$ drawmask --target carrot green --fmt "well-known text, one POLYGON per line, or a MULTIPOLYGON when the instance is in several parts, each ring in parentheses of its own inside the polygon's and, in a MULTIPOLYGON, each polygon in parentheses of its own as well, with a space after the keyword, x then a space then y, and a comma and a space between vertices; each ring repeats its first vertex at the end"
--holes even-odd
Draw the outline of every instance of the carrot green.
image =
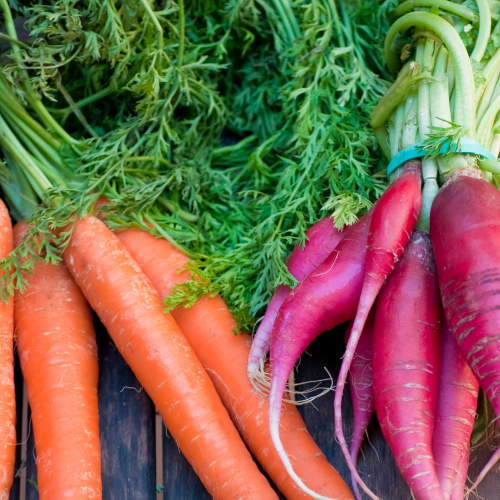
MULTIPOLYGON (((2 84, 12 94, 13 110, 0 98, 0 112, 18 143, 11 152, 4 145, 6 169, 2 183, 18 219, 30 215, 34 234, 50 234, 53 228, 64 227, 73 216, 90 212, 99 193, 111 199, 109 225, 145 227, 168 238, 194 259, 193 265, 213 278, 208 289, 219 291, 232 308, 241 328, 251 328, 278 283, 295 284, 284 263, 294 244, 305 241, 305 230, 327 213, 333 212, 338 227, 351 223, 385 190, 384 162, 368 123, 369 114, 388 87, 383 61, 382 35, 374 6, 360 0, 314 1, 309 2, 233 0, 161 4, 129 0, 116 3, 105 0, 46 0, 28 7, 11 1, 12 17, 23 16, 32 37, 17 44, 14 23, 8 25, 11 43, 2 84), (26 136, 22 126, 34 118, 40 122, 35 139, 26 136)), ((187 284, 169 298, 170 306, 188 302, 209 290, 187 284)), ((40 240, 47 259, 59 260, 67 235, 40 240)), ((15 255, 1 265, 15 273, 6 280, 10 294, 15 286, 24 286, 15 255)), ((17 252, 30 253, 27 241, 17 252)))

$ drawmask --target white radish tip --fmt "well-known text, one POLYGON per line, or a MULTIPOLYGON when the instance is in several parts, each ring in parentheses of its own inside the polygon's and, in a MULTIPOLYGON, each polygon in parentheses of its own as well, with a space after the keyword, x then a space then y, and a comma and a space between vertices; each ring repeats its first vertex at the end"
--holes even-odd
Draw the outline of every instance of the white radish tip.
POLYGON ((466 490, 466 496, 470 495, 470 493, 474 491, 487 474, 494 466, 500 459, 500 447, 494 453, 482 470, 474 483, 471 487, 466 490))
POLYGON ((270 397, 270 432, 273 443, 280 458, 285 468, 290 476, 301 490, 313 498, 320 500, 338 500, 318 494, 305 485, 295 472, 288 456, 281 442, 279 435, 279 430, 280 410, 281 406, 277 399, 279 399, 275 385, 271 390, 270 397))

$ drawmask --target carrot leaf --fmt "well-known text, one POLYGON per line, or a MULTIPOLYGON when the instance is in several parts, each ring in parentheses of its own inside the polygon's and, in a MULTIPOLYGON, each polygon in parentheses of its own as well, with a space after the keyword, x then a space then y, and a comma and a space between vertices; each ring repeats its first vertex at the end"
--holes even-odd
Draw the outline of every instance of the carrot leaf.
POLYGON ((420 147, 425 153, 425 158, 434 158, 451 154, 458 148, 460 147, 460 139, 466 135, 466 130, 461 126, 447 120, 442 119, 440 120, 450 125, 447 127, 440 127, 430 126, 431 131, 420 147))

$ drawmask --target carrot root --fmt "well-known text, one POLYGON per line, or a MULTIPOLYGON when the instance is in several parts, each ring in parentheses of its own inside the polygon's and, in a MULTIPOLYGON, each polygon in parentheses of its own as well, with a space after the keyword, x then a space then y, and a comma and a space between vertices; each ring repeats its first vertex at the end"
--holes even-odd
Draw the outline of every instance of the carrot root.
MULTIPOLYGON (((33 273, 28 277, 31 286, 23 293, 15 291, 15 317, 18 354, 30 404, 37 457, 38 481, 40 500, 70 498, 76 500, 96 500, 102 498, 101 466, 98 402, 98 355, 92 315, 86 300, 63 262, 56 265, 37 261, 33 273)), ((20 243, 23 233, 29 228, 23 223, 18 223, 14 229, 16 243, 20 243)))

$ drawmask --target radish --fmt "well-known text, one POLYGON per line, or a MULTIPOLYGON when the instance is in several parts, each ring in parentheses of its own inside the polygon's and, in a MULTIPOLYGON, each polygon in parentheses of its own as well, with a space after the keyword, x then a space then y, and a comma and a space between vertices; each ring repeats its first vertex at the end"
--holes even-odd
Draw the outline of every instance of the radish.
POLYGON ((479 385, 478 381, 460 352, 456 341, 447 324, 443 321, 441 362, 441 366, 436 407, 432 447, 436 463, 437 475, 443 491, 444 500, 450 500, 453 489, 455 497, 463 498, 465 481, 467 476, 470 441, 476 413, 479 385))
MULTIPOLYGON (((375 314, 374 308, 372 308, 356 348, 350 370, 350 386, 354 417, 353 431, 350 454, 352 462, 356 466, 357 458, 362 442, 375 408, 373 385, 372 360, 373 356, 373 334, 375 314)), ((353 476, 352 483, 354 492, 357 499, 361 499, 359 488, 353 476)), ((347 344, 352 326, 352 321, 345 336, 347 344)))
MULTIPOLYGON (((311 227, 306 233, 308 240, 303 248, 300 244, 296 245, 289 258, 287 264, 290 274, 298 281, 302 280, 322 263, 334 249, 343 237, 343 232, 335 228, 333 218, 325 217, 311 227)), ((253 381, 263 369, 263 365, 269 350, 272 331, 279 308, 291 292, 291 288, 285 285, 279 285, 268 306, 267 310, 253 339, 247 369, 249 379, 253 381)))
POLYGON ((365 270, 365 258, 368 233, 372 212, 370 211, 355 224, 346 230, 344 237, 337 247, 322 264, 294 288, 279 310, 274 327, 270 349, 271 384, 269 397, 270 405, 270 431, 273 442, 287 471, 301 489, 314 498, 322 500, 327 498, 316 493, 307 487, 294 471, 289 458, 281 442, 279 435, 279 427, 282 398, 289 375, 300 356, 314 338, 321 333, 353 318, 359 301, 365 270))
POLYGON ((451 493, 450 500, 464 500, 464 495, 465 487, 467 480, 467 476, 469 465, 469 457, 470 451, 468 450, 463 459, 456 475, 455 480, 453 484, 451 493))
MULTIPOLYGON (((359 304, 337 383, 334 406, 335 412, 335 428, 337 437, 353 477, 357 476, 356 468, 350 456, 343 432, 341 406, 344 387, 353 358, 357 344, 369 313, 382 286, 401 256, 409 240, 411 234, 417 222, 422 206, 421 183, 421 161, 408 161, 401 170, 399 177, 392 183, 378 201, 374 208, 368 238, 368 245, 366 255, 366 270, 359 304)), ((364 484, 359 484, 366 490, 364 484)))
POLYGON ((431 235, 445 315, 462 353, 480 382, 481 386, 489 398, 497 415, 500 415, 500 303, 499 281, 500 283, 500 192, 482 178, 477 170, 461 169, 453 172, 436 197, 431 212, 431 235))
MULTIPOLYGON (((479 380, 481 386, 490 400, 497 416, 500 416, 500 316, 500 295, 498 287, 500 276, 500 194, 496 188, 481 178, 480 171, 468 168, 454 171, 436 197, 431 212, 431 233, 445 315, 462 354, 479 380)), ((477 479, 472 490, 500 457, 500 449, 492 457, 477 479)))
POLYGON ((430 239, 427 233, 418 230, 413 233, 407 249, 381 291, 377 303, 374 336, 373 376, 376 412, 384 435, 392 450, 399 468, 417 500, 443 500, 442 493, 433 459, 432 442, 433 417, 437 393, 440 358, 440 332, 441 310, 438 286, 430 239))

